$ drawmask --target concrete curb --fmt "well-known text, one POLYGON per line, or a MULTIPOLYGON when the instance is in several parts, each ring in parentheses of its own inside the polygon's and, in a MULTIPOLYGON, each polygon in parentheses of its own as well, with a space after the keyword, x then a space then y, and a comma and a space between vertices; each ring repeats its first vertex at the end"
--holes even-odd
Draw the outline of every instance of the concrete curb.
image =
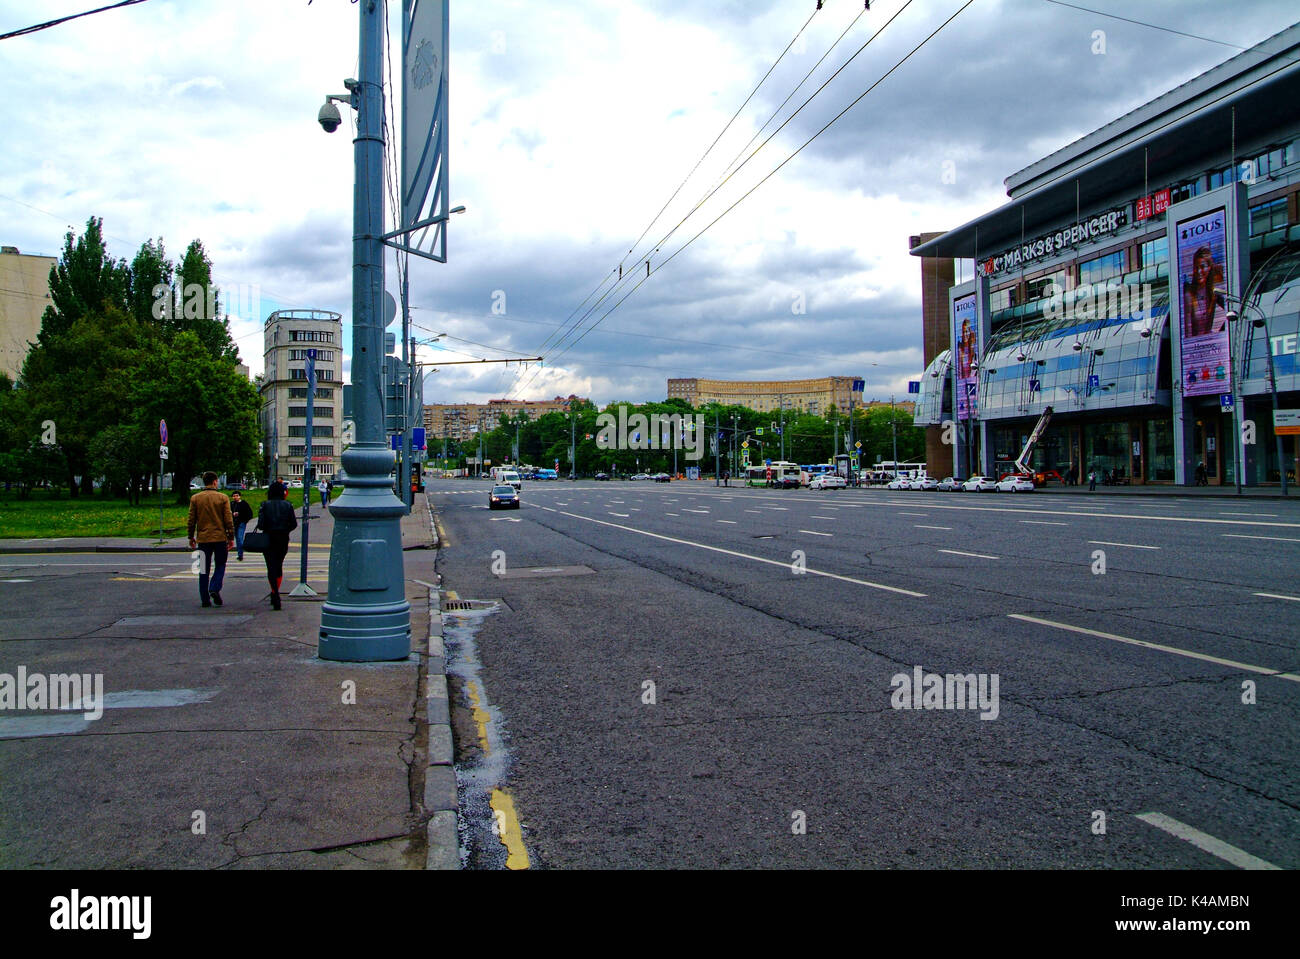
MULTIPOLYGON (((445 653, 439 588, 435 586, 428 589, 429 615, 429 630, 427 642, 425 709, 428 743, 422 809, 431 816, 426 823, 426 870, 460 870, 458 818, 459 812, 453 741, 450 723, 449 698, 445 669, 445 653)), ((421 548, 437 548, 438 540, 432 507, 426 498, 432 544, 421 548)))
POLYGON ((58 545, 36 543, 25 546, 0 545, 0 555, 30 553, 115 553, 166 552, 186 553, 190 552, 188 545, 174 546, 170 545, 158 546, 149 545, 131 546, 101 545, 58 545))

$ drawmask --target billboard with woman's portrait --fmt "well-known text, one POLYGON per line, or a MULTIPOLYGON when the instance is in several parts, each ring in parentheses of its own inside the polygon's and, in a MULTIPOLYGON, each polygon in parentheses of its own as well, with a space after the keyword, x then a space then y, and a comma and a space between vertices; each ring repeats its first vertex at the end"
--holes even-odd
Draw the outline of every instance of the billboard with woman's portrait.
POLYGON ((1181 372, 1184 396, 1225 394, 1232 391, 1226 301, 1223 295, 1226 272, 1226 216, 1223 207, 1180 222, 1176 225, 1176 242, 1181 321, 1181 372))
POLYGON ((976 314, 976 294, 970 294, 953 301, 953 351, 956 363, 957 381, 955 400, 958 420, 965 420, 978 415, 978 373, 979 341, 976 314))

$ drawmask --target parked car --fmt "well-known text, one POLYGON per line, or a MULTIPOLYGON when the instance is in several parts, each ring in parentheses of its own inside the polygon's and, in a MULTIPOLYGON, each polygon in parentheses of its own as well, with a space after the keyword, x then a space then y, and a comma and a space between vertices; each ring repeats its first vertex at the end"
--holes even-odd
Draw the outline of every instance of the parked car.
POLYGON ((953 477, 947 477, 938 483, 936 490, 948 492, 954 491, 960 491, 960 485, 955 481, 953 477))
POLYGON ((897 478, 888 483, 886 488, 890 490, 907 490, 911 488, 911 484, 909 480, 905 478, 897 478))
POLYGON ((998 491, 1013 492, 1027 491, 1032 492, 1035 488, 1033 480, 1031 476, 1023 474, 1013 474, 1005 477, 995 485, 998 491))
POLYGON ((650 478, 649 474, 643 473, 638 473, 631 476, 629 480, 636 481, 649 480, 650 478))
POLYGON ((610 476, 603 472, 599 472, 595 474, 594 479, 597 481, 610 481, 610 476))
POLYGON ((939 486, 939 481, 932 477, 927 476, 911 481, 910 488, 916 490, 936 490, 939 486))
POLYGON ((812 490, 839 489, 847 487, 847 482, 844 477, 831 473, 825 473, 815 476, 810 482, 808 488, 812 490))
POLYGON ((494 485, 490 493, 489 504, 489 509, 506 508, 520 508, 521 500, 519 492, 513 485, 506 484, 494 485))
POLYGON ((801 486, 800 481, 797 475, 784 475, 779 482, 775 484, 776 488, 783 489, 797 489, 801 486))
POLYGON ((667 483, 671 481, 671 475, 660 471, 660 473, 653 474, 652 479, 657 482, 667 483))
POLYGON ((293 489, 303 489, 303 480, 291 480, 288 485, 288 488, 293 489))
POLYGON ((997 490, 997 484, 992 478, 980 475, 975 475, 963 483, 962 487, 964 491, 971 491, 980 492, 997 490))

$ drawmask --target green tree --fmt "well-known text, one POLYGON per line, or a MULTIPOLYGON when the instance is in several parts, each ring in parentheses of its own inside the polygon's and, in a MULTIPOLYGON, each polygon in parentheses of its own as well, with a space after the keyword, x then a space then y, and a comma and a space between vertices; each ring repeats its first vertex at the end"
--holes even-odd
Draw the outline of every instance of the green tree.
POLYGON ((108 306, 127 307, 127 293, 129 286, 129 270, 124 261, 113 261, 109 256, 102 236, 102 219, 88 218, 85 232, 78 238, 70 231, 65 235, 64 250, 59 262, 51 268, 49 279, 51 305, 44 310, 38 342, 47 346, 51 339, 68 330, 74 322, 90 313, 99 311, 108 306))

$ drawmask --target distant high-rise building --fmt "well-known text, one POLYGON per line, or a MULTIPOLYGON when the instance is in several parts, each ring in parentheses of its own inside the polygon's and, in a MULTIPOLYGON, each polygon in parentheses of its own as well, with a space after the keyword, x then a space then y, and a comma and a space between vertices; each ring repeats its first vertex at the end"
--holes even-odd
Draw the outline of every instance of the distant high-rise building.
POLYGON ((694 378, 670 378, 667 382, 667 399, 682 398, 695 407, 711 403, 744 406, 758 411, 795 410, 816 415, 825 415, 833 405, 841 414, 848 411, 851 399, 856 406, 862 403, 862 392, 852 390, 855 377, 831 376, 822 378, 781 381, 728 381, 694 378))
POLYGON ((321 310, 279 310, 269 315, 264 326, 264 376, 261 386, 262 402, 262 429, 267 450, 273 458, 275 476, 301 478, 308 461, 308 447, 316 478, 331 477, 338 469, 342 428, 342 325, 339 313, 321 310), (316 348, 316 387, 313 414, 313 437, 306 437, 307 385, 306 350, 316 348))
POLYGON ((436 438, 463 441, 479 433, 485 433, 499 427, 501 415, 514 418, 523 413, 532 421, 549 412, 568 412, 571 403, 581 399, 574 394, 566 399, 558 396, 549 401, 492 400, 485 404, 428 404, 424 406, 424 423, 430 439, 436 438))

